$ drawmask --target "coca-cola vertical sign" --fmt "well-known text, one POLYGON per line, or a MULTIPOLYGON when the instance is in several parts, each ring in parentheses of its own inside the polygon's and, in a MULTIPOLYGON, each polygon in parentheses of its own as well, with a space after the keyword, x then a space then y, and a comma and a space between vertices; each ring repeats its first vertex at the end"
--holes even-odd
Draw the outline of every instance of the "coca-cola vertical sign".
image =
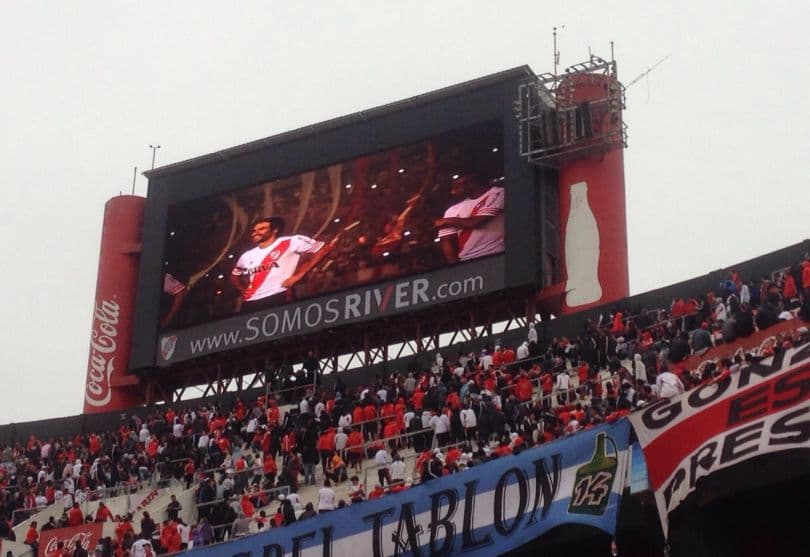
MULTIPOLYGON (((613 141, 607 147, 561 164, 559 171, 559 195, 563 262, 566 284, 562 307, 564 315, 622 299, 629 295, 628 257, 623 148, 620 141, 613 141)), ((596 143, 600 136, 611 135, 615 138, 621 137, 621 118, 607 110, 608 105, 604 101, 610 90, 615 94, 619 85, 614 78, 606 75, 574 74, 564 79, 557 91, 562 91, 557 99, 569 106, 580 106, 587 101, 597 105, 592 112, 594 119, 591 123, 593 135, 592 142, 596 143)))
POLYGON ((62 542, 71 555, 78 544, 81 545, 91 555, 102 534, 102 523, 91 523, 74 527, 49 530, 43 530, 40 535, 38 557, 61 557, 58 547, 59 542, 62 542))
POLYGON ((96 413, 129 408, 138 404, 141 400, 137 390, 137 383, 128 376, 128 363, 131 350, 132 332, 145 199, 137 196, 119 196, 109 200, 105 207, 89 353, 84 402, 84 413, 96 413))

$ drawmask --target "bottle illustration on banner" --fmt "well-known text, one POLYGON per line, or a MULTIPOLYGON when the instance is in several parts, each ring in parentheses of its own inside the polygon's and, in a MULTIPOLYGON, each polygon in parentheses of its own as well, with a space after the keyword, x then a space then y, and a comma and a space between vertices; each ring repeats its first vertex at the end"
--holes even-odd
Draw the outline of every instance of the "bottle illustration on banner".
POLYGON ((598 271, 600 252, 600 236, 597 222, 588 201, 588 185, 585 181, 570 185, 570 208, 565 233, 565 262, 567 274, 566 293, 566 304, 570 307, 580 306, 598 301, 602 296, 602 289, 599 282, 598 271))
POLYGON ((575 476, 573 492, 570 499, 568 512, 577 514, 598 515, 603 515, 607 507, 615 480, 618 463, 618 449, 613 439, 607 436, 606 432, 600 432, 596 438, 596 445, 592 459, 578 469, 575 476), (607 452, 606 441, 609 441, 613 448, 614 456, 608 456, 607 452))

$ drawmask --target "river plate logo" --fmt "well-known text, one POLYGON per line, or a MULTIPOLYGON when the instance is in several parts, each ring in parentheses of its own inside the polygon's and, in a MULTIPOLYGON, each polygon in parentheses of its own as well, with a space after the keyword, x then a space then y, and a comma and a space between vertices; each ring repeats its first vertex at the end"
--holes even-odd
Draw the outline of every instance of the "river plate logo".
POLYGON ((615 479, 618 462, 618 452, 616 442, 604 432, 600 432, 597 436, 593 455, 591 461, 585 464, 577 470, 572 493, 569 504, 568 512, 574 514, 601 515, 605 513, 615 479), (612 445, 613 455, 608 456, 606 442, 612 445))
POLYGON ((174 353, 176 345, 177 339, 177 335, 171 335, 162 338, 160 342, 161 355, 164 361, 168 361, 174 353))

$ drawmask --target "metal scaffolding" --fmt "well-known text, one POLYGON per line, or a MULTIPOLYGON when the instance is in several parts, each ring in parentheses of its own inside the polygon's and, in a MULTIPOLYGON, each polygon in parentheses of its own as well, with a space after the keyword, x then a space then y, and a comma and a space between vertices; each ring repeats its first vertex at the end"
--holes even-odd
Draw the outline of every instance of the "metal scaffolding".
POLYGON ((618 80, 615 60, 608 62, 594 55, 588 61, 570 66, 561 74, 543 73, 519 84, 517 97, 514 103, 514 112, 519 124, 519 148, 521 156, 533 164, 546 167, 555 167, 564 161, 606 151, 616 147, 626 147, 627 139, 626 126, 622 118, 622 112, 625 107, 625 88, 618 80), (576 103, 573 94, 574 86, 588 83, 606 85, 604 97, 584 102, 576 103))

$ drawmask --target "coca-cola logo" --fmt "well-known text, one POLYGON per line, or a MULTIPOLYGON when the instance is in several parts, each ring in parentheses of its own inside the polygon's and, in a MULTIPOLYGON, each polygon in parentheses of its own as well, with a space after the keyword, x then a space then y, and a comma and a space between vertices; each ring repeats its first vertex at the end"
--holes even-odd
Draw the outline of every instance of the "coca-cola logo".
POLYGON ((161 355, 164 361, 168 361, 173 355, 175 350, 177 339, 177 335, 171 335, 162 338, 160 342, 161 355))
POLYGON ((107 405, 111 398, 110 378, 114 370, 115 358, 115 353, 118 347, 117 339, 120 308, 118 303, 112 300, 102 300, 101 303, 96 303, 93 326, 91 333, 90 354, 88 366, 88 378, 85 399, 88 404, 95 407, 101 407, 107 405))
POLYGON ((94 540, 92 531, 75 532, 70 538, 63 538, 57 535, 48 540, 41 553, 41 557, 61 557, 62 554, 57 547, 59 542, 63 542, 68 552, 72 553, 78 545, 89 551, 94 540))

